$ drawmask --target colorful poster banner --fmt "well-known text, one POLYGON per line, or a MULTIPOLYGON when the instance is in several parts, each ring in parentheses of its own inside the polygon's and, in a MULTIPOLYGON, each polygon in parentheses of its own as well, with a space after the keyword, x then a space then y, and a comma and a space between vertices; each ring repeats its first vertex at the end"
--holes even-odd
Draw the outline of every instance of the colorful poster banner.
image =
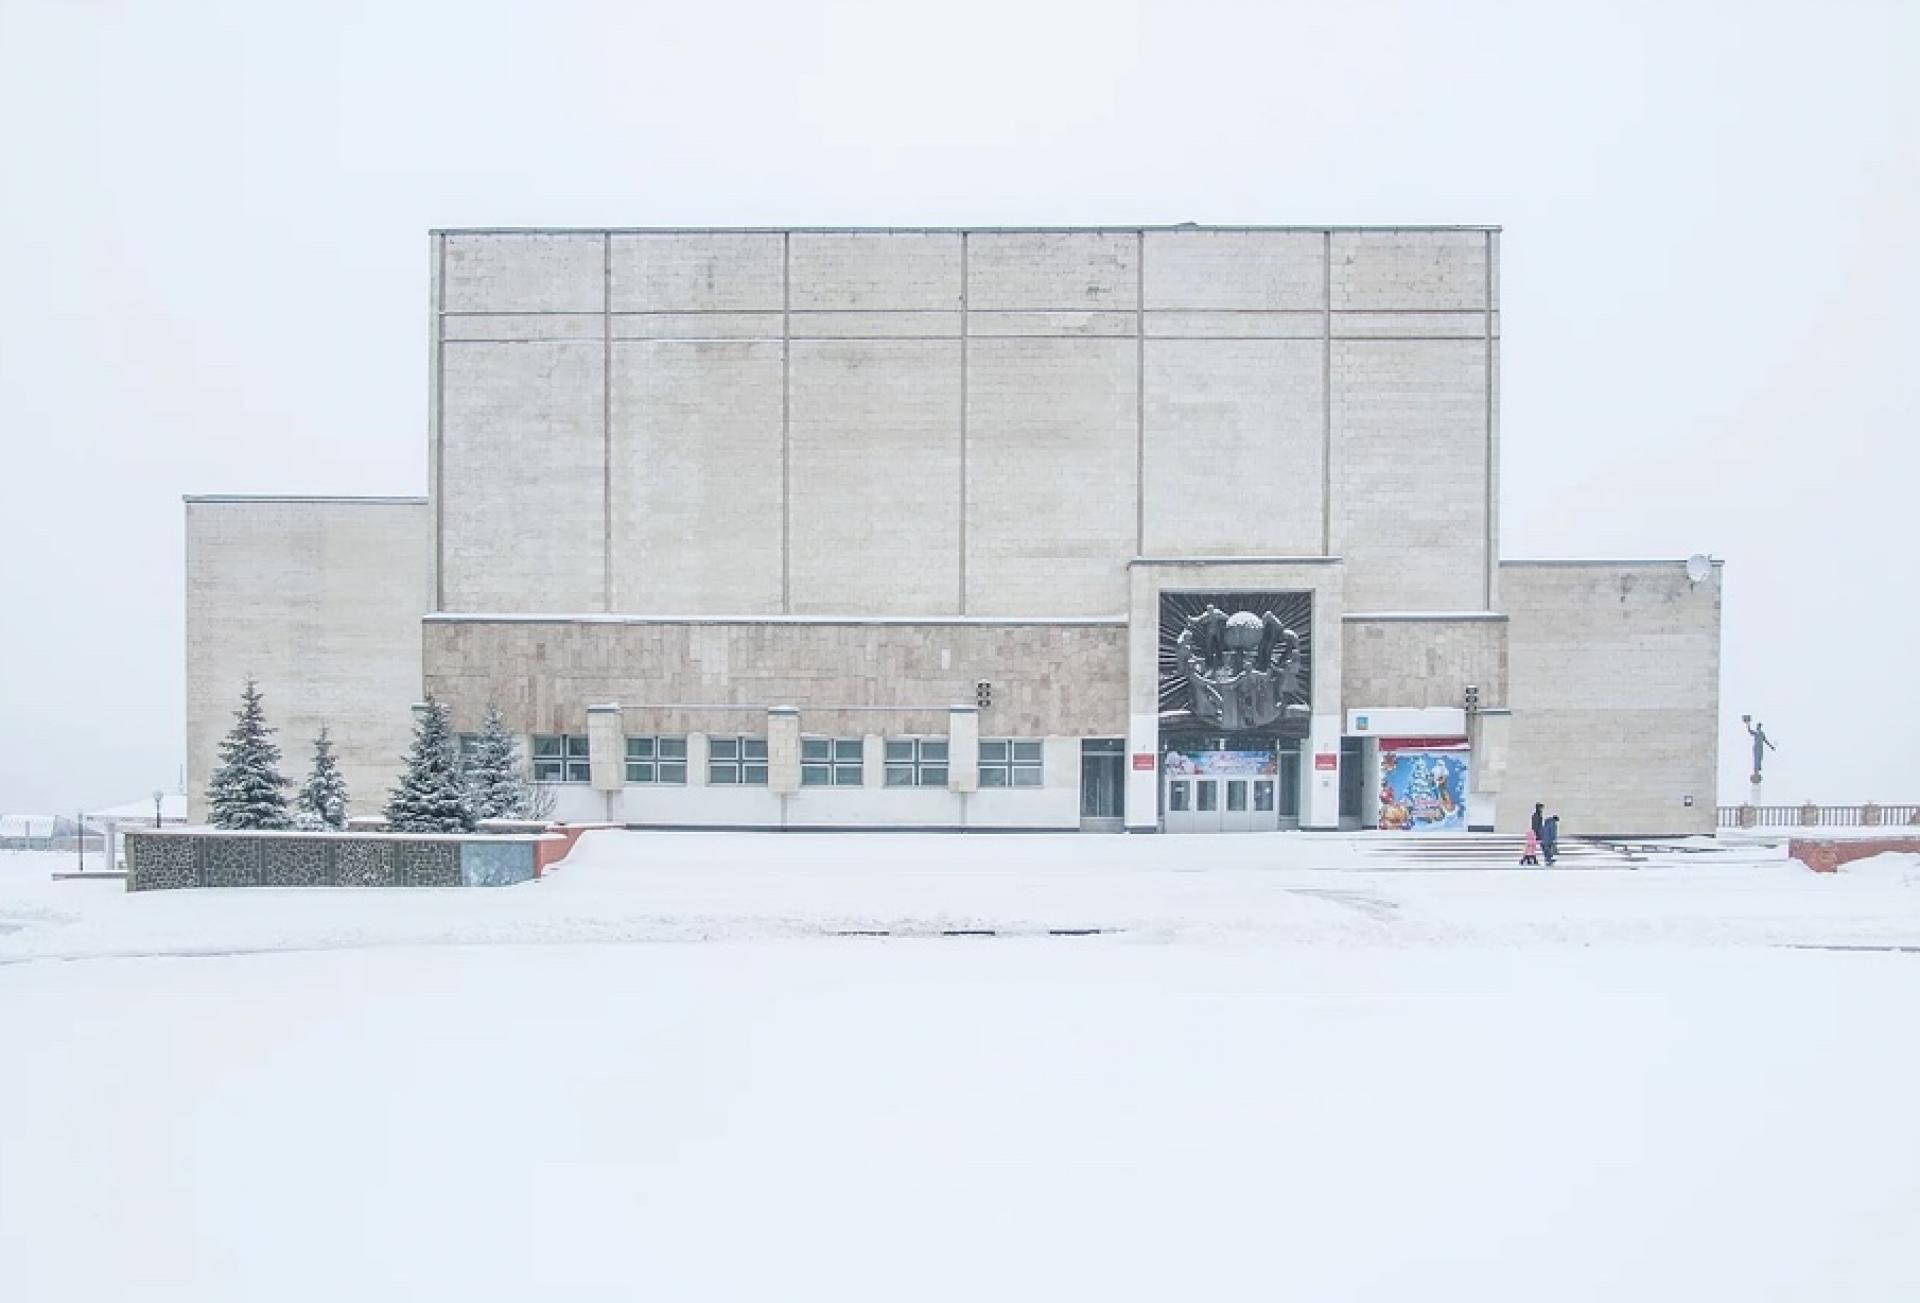
POLYGON ((1379 829, 1399 831, 1464 831, 1466 827, 1471 753, 1463 749, 1383 749, 1380 753, 1381 779, 1379 829))
POLYGON ((1166 773, 1178 776, 1269 776, 1277 773, 1276 754, 1272 751, 1208 751, 1193 753, 1170 751, 1166 753, 1166 773))

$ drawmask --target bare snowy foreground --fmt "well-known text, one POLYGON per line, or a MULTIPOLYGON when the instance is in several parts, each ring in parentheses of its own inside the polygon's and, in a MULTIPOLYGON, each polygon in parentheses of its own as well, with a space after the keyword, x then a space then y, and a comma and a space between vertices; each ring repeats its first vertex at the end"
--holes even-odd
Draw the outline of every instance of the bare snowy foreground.
POLYGON ((1920 890, 1920 859, 1890 856, 1817 877, 1765 850, 1665 857, 1636 871, 1365 872, 1337 839, 702 835, 594 833, 549 881, 501 890, 122 893, 115 884, 49 882, 64 857, 0 853, 0 1294, 9 1300, 510 1299, 1909 1299, 1920 1297, 1920 1040, 1920 890))

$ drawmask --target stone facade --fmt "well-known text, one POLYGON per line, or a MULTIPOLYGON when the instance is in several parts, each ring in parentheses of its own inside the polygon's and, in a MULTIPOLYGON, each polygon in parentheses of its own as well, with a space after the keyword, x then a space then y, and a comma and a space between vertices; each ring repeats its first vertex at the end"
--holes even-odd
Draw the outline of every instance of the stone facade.
POLYGON ((1354 600, 1370 609, 1485 609, 1493 603, 1498 233, 1488 229, 1123 229, 1071 230, 443 232, 435 235, 432 450, 438 564, 435 609, 452 612, 1000 616, 1117 615, 1126 603, 1125 564, 1135 555, 1343 555, 1354 600), (516 473, 537 447, 540 475, 516 473))
POLYGON ((420 696, 420 623, 428 602, 431 533, 424 499, 206 498, 186 501, 186 728, 189 819, 206 818, 206 786, 247 676, 256 677, 283 756, 283 773, 297 784, 307 775, 315 733, 329 724, 355 815, 380 810, 411 738, 410 707, 420 696))
POLYGON ((1470 615, 1373 616, 1348 613, 1343 623, 1343 665, 1342 692, 1345 709, 1460 707, 1466 685, 1478 687, 1482 707, 1505 707, 1508 697, 1508 632, 1504 615, 1470 615))
MULTIPOLYGON (((447 231, 432 234, 428 501, 399 505, 189 504, 189 742, 198 793, 243 672, 260 675, 293 772, 318 721, 334 720, 358 809, 377 805, 406 745, 412 701, 430 692, 471 732, 492 703, 519 733, 589 736, 592 779, 559 785, 563 816, 651 823, 805 826, 1076 827, 1085 740, 1098 787, 1123 736, 1126 826, 1160 827, 1159 602, 1163 592, 1309 594, 1312 691, 1289 808, 1310 829, 1366 818, 1353 794, 1348 712, 1451 722, 1473 747, 1475 810, 1511 828, 1537 793, 1563 809, 1569 833, 1710 831, 1718 690, 1718 578, 1689 588, 1678 563, 1499 564, 1499 232, 1489 228, 1131 228, 447 231), (944 788, 887 788, 886 743, 903 738, 947 738, 953 758, 944 788), (689 782, 681 789, 627 782, 626 737, 684 736, 689 782), (980 744, 1012 737, 1045 748, 1044 782, 1024 791, 980 783, 980 744), (864 790, 802 785, 800 748, 819 737, 858 747, 864 790), (729 738, 767 738, 768 785, 728 790, 701 777, 729 738)), ((420 872, 389 853, 338 865, 356 880, 401 882, 420 872)), ((309 873, 269 857, 233 876, 309 873)))
POLYGON ((443 616, 426 620, 426 689, 451 706, 457 728, 474 730, 491 702, 525 732, 585 732, 589 706, 619 704, 629 733, 761 731, 756 715, 775 705, 800 708, 809 733, 857 736, 870 732, 945 733, 950 706, 973 702, 979 681, 991 683, 992 705, 980 722, 984 735, 1115 735, 1125 716, 1127 630, 1118 622, 1071 624, 764 621, 504 620, 443 616))
POLYGON ((1507 800, 1499 811, 1502 830, 1521 831, 1536 800, 1561 813, 1563 836, 1603 833, 1714 833, 1715 827, 1721 601, 1720 567, 1696 584, 1681 563, 1512 563, 1503 566, 1502 587, 1509 622, 1511 751, 1507 800))

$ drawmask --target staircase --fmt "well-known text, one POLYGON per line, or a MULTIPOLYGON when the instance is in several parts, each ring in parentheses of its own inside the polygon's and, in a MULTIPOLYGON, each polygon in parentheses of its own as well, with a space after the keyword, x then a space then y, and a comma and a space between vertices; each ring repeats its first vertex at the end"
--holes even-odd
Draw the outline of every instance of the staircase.
POLYGON ((1646 857, 1635 850, 1602 842, 1567 839, 1560 842, 1555 864, 1550 871, 1543 861, 1539 868, 1519 865, 1525 842, 1524 835, 1468 834, 1381 833, 1363 835, 1355 839, 1356 867, 1364 870, 1465 869, 1509 869, 1524 872, 1553 872, 1594 869, 1633 869, 1646 862, 1646 857))

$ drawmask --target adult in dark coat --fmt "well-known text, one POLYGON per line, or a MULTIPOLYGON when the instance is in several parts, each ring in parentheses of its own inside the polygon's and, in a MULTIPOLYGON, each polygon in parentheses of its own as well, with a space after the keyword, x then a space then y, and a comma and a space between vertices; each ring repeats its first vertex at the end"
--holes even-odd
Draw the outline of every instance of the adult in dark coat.
POLYGON ((1544 842, 1545 835, 1544 822, 1544 803, 1536 803, 1532 811, 1530 826, 1535 838, 1544 842))
POLYGON ((1542 848, 1546 865, 1550 867, 1554 864, 1557 856, 1557 842, 1560 818, 1556 814, 1546 818, 1543 823, 1542 848))

